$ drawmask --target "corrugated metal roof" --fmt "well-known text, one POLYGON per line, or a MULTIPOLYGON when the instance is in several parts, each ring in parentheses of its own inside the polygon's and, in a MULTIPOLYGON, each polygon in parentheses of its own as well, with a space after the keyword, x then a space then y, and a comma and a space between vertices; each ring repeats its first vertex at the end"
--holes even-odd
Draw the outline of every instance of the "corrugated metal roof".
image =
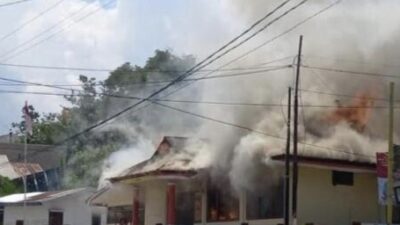
MULTIPOLYGON (((20 194, 21 193, 17 194, 13 194, 5 196, 0 198, 0 204, 9 204, 23 202, 24 198, 24 194, 20 194)), ((26 195, 27 199, 29 199, 35 196, 40 195, 44 192, 34 192, 32 193, 27 193, 26 195)))
MULTIPOLYGON (((55 200, 64 197, 81 192, 85 191, 89 191, 89 189, 85 188, 79 188, 75 189, 65 190, 60 191, 42 192, 37 192, 27 193, 27 201, 26 199, 27 204, 40 204, 44 202, 55 200)), ((6 196, 0 198, 0 204, 4 205, 11 204, 20 204, 24 202, 24 193, 17 193, 19 194, 14 194, 6 196)))
POLYGON ((207 143, 202 140, 191 139, 184 137, 164 137, 152 157, 149 159, 133 166, 124 171, 117 176, 110 179, 112 181, 122 180, 126 178, 145 176, 151 174, 158 174, 162 175, 164 171, 170 174, 172 170, 174 173, 187 175, 186 171, 187 172, 192 172, 197 170, 206 167, 205 165, 200 165, 194 162, 194 155, 195 151, 189 151, 187 148, 194 146, 193 142, 204 145, 207 143))
MULTIPOLYGON (((29 155, 28 162, 33 163, 40 164, 43 169, 46 170, 55 168, 60 167, 62 158, 63 160, 63 155, 65 151, 62 151, 63 146, 55 147, 50 145, 28 144, 27 151, 29 155)), ((0 143, 0 155, 7 155, 10 162, 23 162, 24 144, 12 143, 0 143)))
POLYGON ((11 163, 11 165, 16 173, 21 177, 26 176, 37 173, 43 172, 41 165, 33 163, 11 163))

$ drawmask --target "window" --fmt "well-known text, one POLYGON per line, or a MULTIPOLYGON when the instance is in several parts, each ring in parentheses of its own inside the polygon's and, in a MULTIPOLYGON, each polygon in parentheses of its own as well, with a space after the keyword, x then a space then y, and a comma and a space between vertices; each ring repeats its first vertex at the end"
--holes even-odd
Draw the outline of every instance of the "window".
POLYGON ((24 225, 24 224, 23 220, 17 220, 16 223, 16 225, 24 225))
POLYGON ((94 213, 96 214, 92 214, 92 225, 101 225, 101 215, 99 214, 94 213))
POLYGON ((49 214, 49 225, 63 225, 63 212, 57 211, 50 211, 49 214))
POLYGON ((342 185, 353 186, 354 180, 354 174, 351 172, 336 171, 332 171, 332 184, 335 185, 342 185))
POLYGON ((131 222, 132 214, 132 206, 130 205, 126 205, 128 206, 121 206, 109 207, 108 209, 107 224, 118 224, 121 220, 125 220, 126 221, 131 222))
POLYGON ((207 193, 207 219, 209 222, 222 221, 231 221, 238 220, 239 216, 239 202, 237 198, 233 196, 229 187, 224 187, 224 189, 221 187, 209 186, 207 193))
POLYGON ((246 214, 248 220, 262 219, 283 218, 283 179, 279 179, 274 183, 266 185, 262 187, 258 187, 257 191, 247 192, 247 197, 246 214))

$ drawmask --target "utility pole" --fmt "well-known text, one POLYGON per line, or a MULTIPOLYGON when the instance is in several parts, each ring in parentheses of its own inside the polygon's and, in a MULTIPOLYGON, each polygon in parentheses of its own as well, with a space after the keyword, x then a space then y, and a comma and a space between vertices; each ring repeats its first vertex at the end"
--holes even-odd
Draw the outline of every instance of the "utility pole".
MULTIPOLYGON (((28 224, 26 221, 26 216, 27 212, 26 208, 27 194, 27 177, 26 173, 24 173, 23 178, 24 191, 23 202, 23 224, 28 224)), ((27 137, 28 133, 29 132, 25 131, 24 144, 24 168, 28 167, 27 166, 27 137)))
POLYGON ((389 99, 390 99, 389 114, 389 118, 388 145, 388 155, 387 164, 388 164, 387 168, 388 168, 387 176, 388 181, 387 186, 387 209, 386 224, 390 225, 392 224, 393 212, 393 161, 394 157, 393 142, 394 118, 394 82, 390 82, 390 95, 389 99))
POLYGON ((290 163, 290 152, 291 122, 291 87, 289 87, 288 90, 288 96, 287 127, 287 137, 286 148, 285 161, 284 192, 284 225, 289 225, 290 215, 290 163))
POLYGON ((298 93, 299 79, 301 62, 302 44, 303 37, 304 36, 300 35, 299 40, 298 53, 297 58, 296 77, 295 84, 294 107, 294 121, 293 144, 293 180, 292 207, 293 225, 297 225, 297 196, 298 174, 298 93))

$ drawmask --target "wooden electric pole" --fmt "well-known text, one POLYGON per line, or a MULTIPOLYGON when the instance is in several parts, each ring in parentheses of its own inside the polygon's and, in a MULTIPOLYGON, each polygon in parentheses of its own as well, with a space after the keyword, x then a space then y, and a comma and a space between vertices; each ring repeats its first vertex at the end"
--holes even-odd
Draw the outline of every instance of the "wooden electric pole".
POLYGON ((288 90, 288 98, 287 119, 287 140, 286 144, 285 165, 284 186, 284 225, 289 225, 290 215, 290 163, 290 155, 291 125, 291 87, 289 87, 288 90))
POLYGON ((303 37, 304 36, 300 35, 299 42, 297 59, 296 76, 295 84, 294 105, 294 120, 293 143, 293 174, 292 203, 292 207, 293 225, 297 225, 297 197, 298 175, 298 95, 299 79, 301 62, 302 44, 303 37))
POLYGON ((388 145, 388 151, 387 166, 388 170, 387 177, 388 181, 387 186, 387 211, 386 222, 388 225, 392 224, 393 212, 393 201, 394 197, 393 192, 393 162, 394 156, 393 141, 394 119, 394 82, 390 82, 390 94, 389 101, 390 99, 389 114, 389 118, 388 145))

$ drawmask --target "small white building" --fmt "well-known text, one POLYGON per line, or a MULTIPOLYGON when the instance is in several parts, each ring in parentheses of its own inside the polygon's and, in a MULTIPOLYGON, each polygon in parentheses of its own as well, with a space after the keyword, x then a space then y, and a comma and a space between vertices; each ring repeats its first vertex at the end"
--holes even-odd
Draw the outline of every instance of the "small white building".
POLYGON ((24 194, 22 193, 5 196, 0 198, 1 211, 0 212, 0 224, 9 225, 105 225, 106 219, 107 209, 103 207, 89 206, 86 201, 90 195, 94 194, 94 190, 83 188, 75 189, 61 191, 47 192, 39 192, 27 193, 26 198, 26 208, 24 211, 24 194))

